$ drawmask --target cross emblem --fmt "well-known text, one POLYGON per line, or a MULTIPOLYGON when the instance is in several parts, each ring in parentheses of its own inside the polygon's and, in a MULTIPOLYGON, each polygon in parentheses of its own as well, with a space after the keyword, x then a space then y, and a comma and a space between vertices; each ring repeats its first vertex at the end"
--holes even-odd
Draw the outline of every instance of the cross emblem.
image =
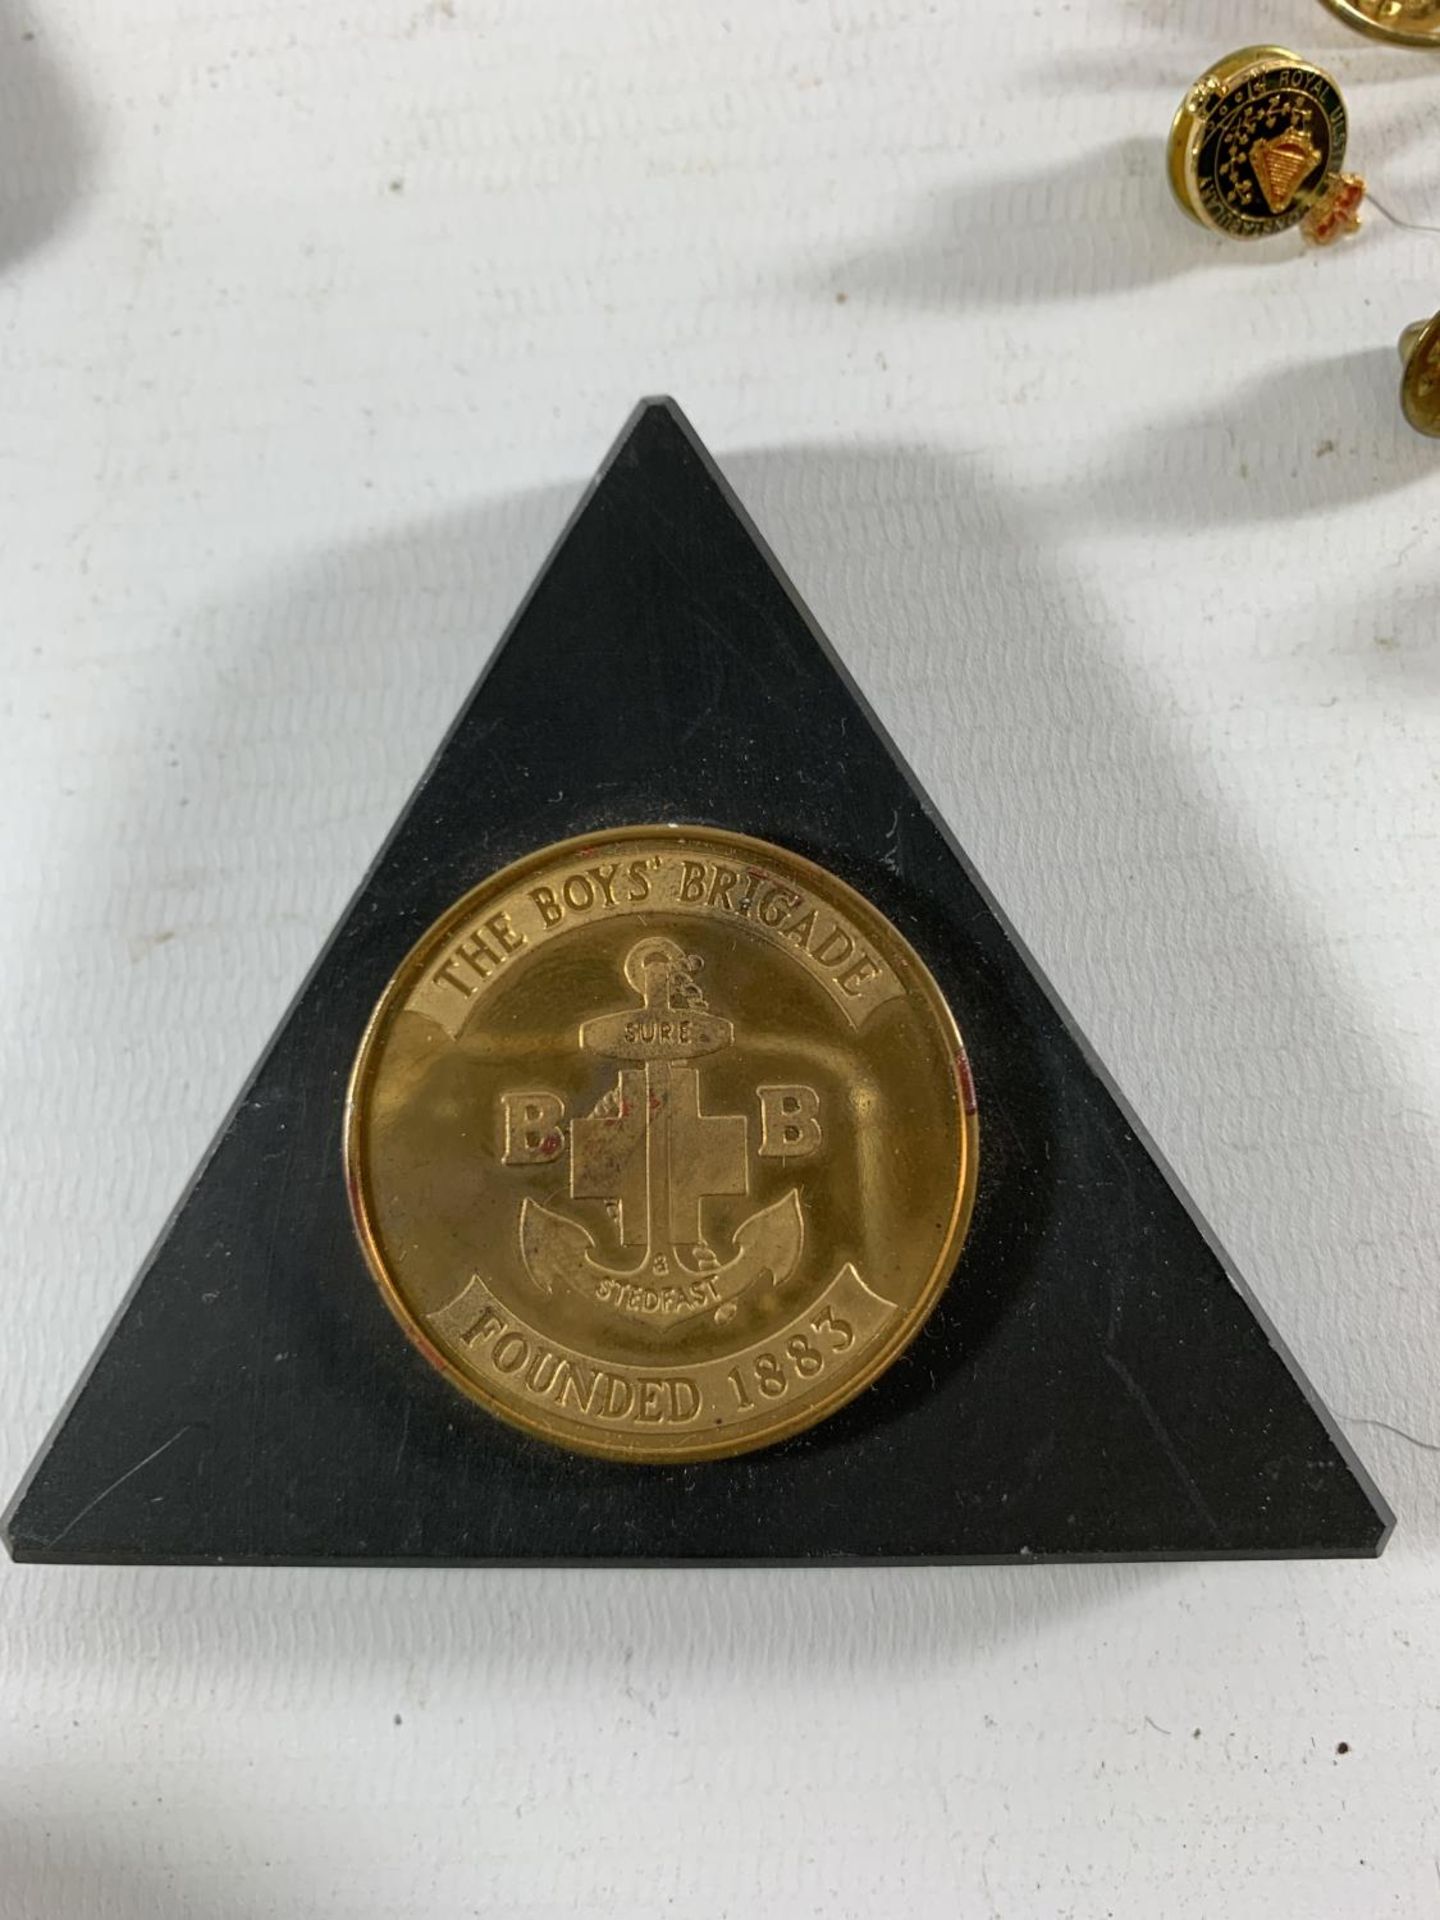
POLYGON ((644 1064, 621 1065, 613 1088, 572 1127, 571 1196, 608 1200, 618 1207, 622 1245, 649 1247, 652 1254, 704 1243, 699 1206, 705 1196, 742 1195, 749 1190, 746 1118, 742 1115, 707 1115, 700 1110, 698 1071, 686 1062, 731 1044, 732 1024, 709 1014, 683 953, 669 940, 652 940, 635 947, 625 963, 626 976, 644 998, 643 1010, 599 1017, 582 1027, 581 1044, 603 1055, 644 1064))
MULTIPOLYGON (((732 1045, 733 1023, 711 1012, 695 977, 702 962, 657 935, 634 944, 624 960, 624 975, 640 1004, 585 1021, 580 1029, 580 1047, 616 1063, 615 1079, 590 1110, 566 1124, 562 1099, 550 1092, 516 1092, 502 1096, 504 1142, 501 1160, 508 1166, 550 1165, 569 1148, 570 1197, 603 1200, 612 1207, 622 1247, 640 1250, 627 1267, 607 1267, 586 1227, 528 1196, 521 1205, 519 1228, 522 1259, 533 1282, 544 1293, 563 1285, 615 1310, 677 1324, 697 1313, 733 1314, 735 1298, 767 1274, 776 1285, 796 1268, 805 1234, 798 1187, 741 1223, 732 1236, 735 1251, 723 1262, 706 1242, 702 1213, 705 1200, 750 1192, 750 1129, 746 1115, 703 1112, 696 1061, 732 1045)), ((823 1145, 819 1094, 807 1085, 757 1085, 760 1162, 808 1160, 823 1145)))

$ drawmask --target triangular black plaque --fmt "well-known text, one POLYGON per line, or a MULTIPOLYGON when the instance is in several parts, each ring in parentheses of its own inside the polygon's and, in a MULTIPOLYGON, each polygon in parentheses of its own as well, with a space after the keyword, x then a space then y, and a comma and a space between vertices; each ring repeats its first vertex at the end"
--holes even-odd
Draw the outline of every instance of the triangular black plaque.
POLYGON ((776 1561, 1374 1554, 1391 1525, 1384 1505, 1102 1075, 672 403, 654 401, 634 416, 271 1045, 6 1519, 13 1556, 38 1561, 505 1562, 776 1561), (408 1346, 367 1274, 348 1211, 340 1148, 343 1091, 360 1032, 389 975, 422 930, 481 877, 538 845, 606 825, 663 820, 717 823, 781 843, 821 862, 868 894, 925 955, 962 1021, 979 1092, 983 1137, 979 1201, 959 1277, 911 1351, 853 1404, 812 1431, 761 1454, 681 1468, 623 1466, 576 1456, 522 1436, 465 1401, 408 1346))

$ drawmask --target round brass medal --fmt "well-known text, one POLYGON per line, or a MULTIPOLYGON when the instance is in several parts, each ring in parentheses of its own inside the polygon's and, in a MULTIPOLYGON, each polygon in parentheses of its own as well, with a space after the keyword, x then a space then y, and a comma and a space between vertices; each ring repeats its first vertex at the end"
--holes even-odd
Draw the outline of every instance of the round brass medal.
POLYGON ((446 912, 404 960, 369 1022, 352 1075, 346 1121, 346 1172, 360 1240, 386 1300, 425 1357, 490 1411, 560 1445, 629 1462, 695 1460, 759 1448, 820 1420, 861 1392, 911 1341, 951 1275, 968 1225, 976 1177, 978 1127, 960 1033, 934 979, 906 940, 866 899, 816 865, 761 841, 715 829, 648 825, 549 846, 492 877, 446 912))

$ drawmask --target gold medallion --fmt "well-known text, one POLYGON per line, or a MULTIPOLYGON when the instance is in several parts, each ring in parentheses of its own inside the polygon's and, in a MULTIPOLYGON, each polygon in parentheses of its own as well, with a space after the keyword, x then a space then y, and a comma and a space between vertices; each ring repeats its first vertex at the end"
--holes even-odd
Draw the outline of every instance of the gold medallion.
POLYGON ((423 1355, 491 1412, 558 1444, 625 1461, 688 1461, 760 1448, 819 1421, 861 1392, 910 1342, 950 1278, 968 1225, 978 1165, 975 1105, 961 1037, 938 986, 907 940, 862 896, 818 866, 769 844, 715 828, 632 827, 545 848, 490 878, 450 909, 417 943, 382 996, 360 1045, 346 1106, 346 1174, 361 1242, 387 1302, 423 1355))
POLYGON ((1343 20, 1361 31, 1396 44, 1426 48, 1440 48, 1440 0, 1326 0, 1326 4, 1343 20))
POLYGON ((1321 69, 1282 48, 1263 46, 1242 49, 1215 63, 1186 94, 1172 124, 1168 150, 1168 177, 1179 204, 1194 220, 1218 232, 1240 239, 1263 238, 1299 225, 1307 241, 1322 245, 1357 226, 1365 182, 1341 171, 1347 142, 1347 114, 1336 83, 1321 69))

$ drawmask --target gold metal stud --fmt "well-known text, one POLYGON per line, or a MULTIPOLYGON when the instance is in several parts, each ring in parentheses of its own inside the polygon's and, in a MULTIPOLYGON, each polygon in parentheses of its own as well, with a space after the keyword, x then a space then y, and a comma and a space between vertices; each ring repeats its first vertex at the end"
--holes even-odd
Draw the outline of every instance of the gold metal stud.
POLYGON ((1347 23, 1360 31, 1394 44, 1440 50, 1440 0, 1325 0, 1331 11, 1347 23))
POLYGON ((1309 242, 1323 245, 1358 226, 1364 181, 1342 171, 1348 132, 1346 109, 1335 81, 1319 67, 1282 47, 1257 46, 1239 49, 1213 64, 1188 91, 1172 123, 1168 149, 1168 177, 1181 208, 1201 225, 1239 239, 1262 238, 1298 226, 1309 242))
POLYGON ((1440 438, 1440 312, 1428 320, 1415 322, 1404 330, 1398 344, 1403 367, 1400 393, 1401 407, 1407 421, 1419 433, 1440 438))

